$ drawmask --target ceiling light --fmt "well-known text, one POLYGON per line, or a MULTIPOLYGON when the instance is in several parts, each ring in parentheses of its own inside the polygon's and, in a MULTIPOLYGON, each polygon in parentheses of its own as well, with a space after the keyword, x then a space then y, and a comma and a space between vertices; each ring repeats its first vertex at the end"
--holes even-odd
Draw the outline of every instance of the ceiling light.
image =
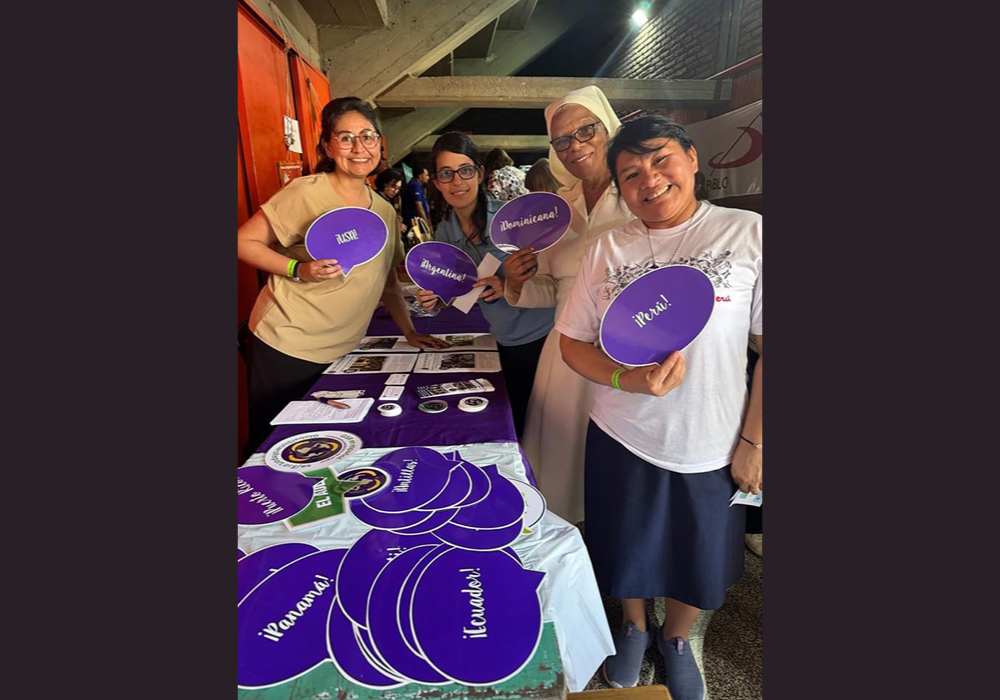
POLYGON ((632 21, 638 26, 643 25, 647 20, 647 16, 643 10, 639 9, 640 10, 636 10, 632 16, 632 21))

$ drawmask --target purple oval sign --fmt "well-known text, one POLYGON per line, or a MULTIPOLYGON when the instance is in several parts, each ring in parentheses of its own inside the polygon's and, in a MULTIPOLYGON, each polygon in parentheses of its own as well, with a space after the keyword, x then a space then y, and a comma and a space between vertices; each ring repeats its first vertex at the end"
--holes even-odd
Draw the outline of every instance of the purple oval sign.
POLYGON ((323 480, 316 478, 310 478, 294 473, 276 471, 266 466, 258 466, 238 468, 238 524, 249 525, 257 525, 278 522, 295 515, 311 502, 314 492, 313 485, 323 480))
POLYGON ((671 352, 684 349, 697 337, 708 322, 714 309, 715 290, 710 279, 698 269, 684 265, 672 265, 651 271, 634 280, 619 293, 603 313, 600 329, 600 341, 605 353, 615 361, 625 365, 638 366, 662 363, 671 352))
POLYGON ((343 207, 322 215, 311 224, 305 235, 305 246, 310 255, 315 259, 336 259, 343 270, 343 274, 346 278, 353 268, 377 257, 385 247, 388 240, 388 232, 384 220, 372 211, 358 207, 343 207))
POLYGON ((246 688, 268 686, 292 679, 310 670, 327 658, 326 630, 329 610, 335 598, 335 577, 346 550, 328 550, 306 556, 281 569, 258 585, 238 607, 238 686, 246 688))
POLYGON ((507 528, 516 523, 520 523, 525 507, 522 495, 516 486, 500 474, 495 464, 482 468, 491 482, 491 489, 487 498, 474 505, 462 507, 452 520, 454 524, 475 529, 496 529, 507 528))
POLYGON ((545 573, 526 570, 505 552, 475 552, 453 549, 435 557, 422 571, 416 585, 410 612, 411 626, 420 652, 436 671, 465 685, 493 684, 506 680, 519 672, 530 659, 541 637, 542 625, 541 605, 536 591, 545 573))
MULTIPOLYGON (((417 508, 426 509, 425 505, 441 496, 451 482, 451 472, 458 469, 459 463, 449 460, 435 450, 422 447, 410 447, 397 450, 382 456, 373 465, 386 472, 392 478, 388 487, 376 494, 361 498, 362 502, 371 509, 385 513, 403 513, 417 508)), ((456 502, 468 495, 468 491, 455 498, 456 502)))
POLYGON ((447 523, 434 531, 434 535, 444 542, 467 550, 480 551, 498 550, 509 546, 522 534, 523 522, 519 520, 505 528, 487 529, 475 529, 463 527, 452 523, 447 523))
POLYGON ((330 608, 327 629, 327 647, 330 657, 342 675, 354 684, 369 688, 383 689, 403 685, 405 680, 387 676, 371 663, 361 649, 361 644, 355 633, 355 627, 343 612, 338 599, 330 608))
POLYGON ((531 245, 537 252, 547 249, 559 241, 568 230, 571 220, 571 210, 569 204, 561 197, 555 194, 546 192, 535 192, 522 195, 504 204, 495 215, 490 225, 490 239, 503 252, 511 253, 531 245))
POLYGON ((405 260, 406 270, 413 282, 423 289, 430 290, 447 303, 469 292, 478 278, 478 272, 476 264, 465 252, 453 245, 436 241, 432 241, 415 245, 407 254, 405 260))
POLYGON ((318 547, 308 544, 291 542, 273 545, 256 551, 238 560, 238 603, 255 587, 279 569, 296 560, 319 551, 318 547))

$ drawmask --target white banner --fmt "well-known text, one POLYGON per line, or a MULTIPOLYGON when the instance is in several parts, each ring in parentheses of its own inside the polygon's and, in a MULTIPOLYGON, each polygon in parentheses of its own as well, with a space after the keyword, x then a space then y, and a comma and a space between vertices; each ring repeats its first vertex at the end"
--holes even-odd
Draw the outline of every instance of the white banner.
POLYGON ((707 194, 709 200, 762 193, 762 100, 712 119, 685 126, 686 130, 693 140, 699 156, 699 170, 705 177, 707 194))

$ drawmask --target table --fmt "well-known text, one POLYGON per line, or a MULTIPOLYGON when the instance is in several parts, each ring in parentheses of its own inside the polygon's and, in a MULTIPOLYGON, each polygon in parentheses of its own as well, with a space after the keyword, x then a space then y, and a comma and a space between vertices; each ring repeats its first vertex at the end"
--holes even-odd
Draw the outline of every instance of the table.
MULTIPOLYGON (((424 446, 459 449, 468 460, 480 454, 481 465, 496 463, 506 476, 534 481, 530 466, 517 443, 503 373, 469 373, 415 374, 408 379, 403 396, 396 400, 403 408, 402 416, 384 417, 373 408, 362 423, 349 424, 278 426, 246 464, 261 464, 264 452, 282 439, 311 430, 332 429, 354 433, 363 439, 364 448, 337 465, 338 471, 371 463, 377 456, 400 446, 424 446), (455 396, 448 399, 449 409, 441 414, 427 414, 417 410, 416 386, 486 376, 497 389, 487 395, 491 404, 480 413, 459 412, 455 396)), ((512 545, 526 568, 547 573, 538 591, 545 621, 553 622, 568 691, 581 691, 606 657, 615 652, 590 560, 579 529, 548 511, 530 535, 524 535, 512 545)), ((238 545, 246 554, 282 542, 306 542, 323 549, 346 548, 369 528, 352 517, 346 516, 305 529, 289 532, 280 522, 261 526, 238 526, 238 545)), ((488 332, 488 325, 476 306, 467 317, 452 308, 444 309, 437 317, 413 318, 416 329, 424 333, 488 332)), ((302 399, 317 390, 366 389, 366 395, 378 399, 388 374, 323 375, 302 399)), ((367 335, 399 335, 396 325, 376 311, 367 335)))

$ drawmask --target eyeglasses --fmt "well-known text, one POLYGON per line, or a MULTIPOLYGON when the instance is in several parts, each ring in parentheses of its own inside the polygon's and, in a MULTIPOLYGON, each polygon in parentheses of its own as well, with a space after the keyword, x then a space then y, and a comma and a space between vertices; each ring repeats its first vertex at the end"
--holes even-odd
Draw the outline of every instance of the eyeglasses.
POLYGON ((578 129, 570 135, 562 136, 550 141, 551 145, 555 151, 560 152, 566 151, 570 148, 573 138, 582 143, 592 140, 596 133, 596 126, 602 122, 598 121, 584 126, 578 129))
POLYGON ((435 181, 442 183, 447 183, 452 181, 456 171, 462 180, 468 180, 473 178, 478 172, 481 166, 465 165, 456 170, 444 169, 434 174, 435 181))
POLYGON ((381 136, 376 132, 367 128, 356 135, 350 132, 337 133, 334 140, 341 150, 352 150, 355 140, 359 138, 364 148, 371 148, 378 144, 381 136))

